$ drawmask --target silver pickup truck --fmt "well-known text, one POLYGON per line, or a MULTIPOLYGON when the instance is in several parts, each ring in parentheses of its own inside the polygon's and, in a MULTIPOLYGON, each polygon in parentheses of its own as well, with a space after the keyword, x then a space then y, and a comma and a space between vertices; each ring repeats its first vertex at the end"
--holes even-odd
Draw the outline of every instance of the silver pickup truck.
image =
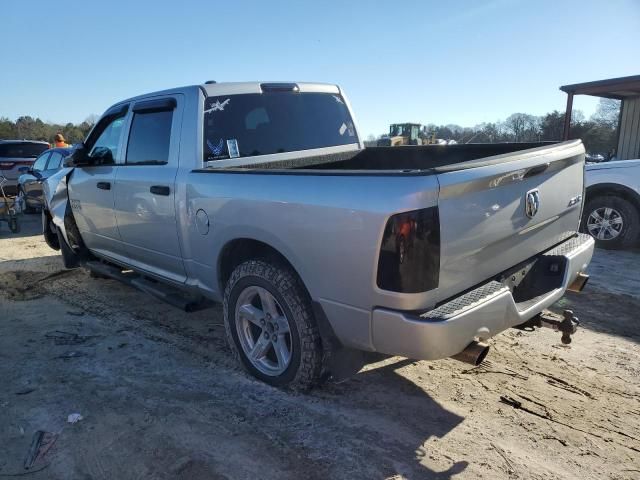
POLYGON ((554 322, 539 315, 569 288, 581 290, 594 245, 593 238, 578 232, 583 196, 584 149, 579 140, 555 144, 500 144, 364 148, 346 97, 338 86, 312 83, 211 83, 153 93, 125 100, 109 108, 60 172, 48 179, 45 186, 44 235, 50 246, 61 250, 66 267, 87 266, 96 274, 118 277, 178 305, 183 297, 223 301, 226 330, 231 349, 250 373, 271 384, 306 388, 331 375, 339 375, 367 351, 430 360, 451 357, 478 364, 489 350, 483 341, 512 326, 552 323, 569 337, 574 323, 571 316, 554 322))

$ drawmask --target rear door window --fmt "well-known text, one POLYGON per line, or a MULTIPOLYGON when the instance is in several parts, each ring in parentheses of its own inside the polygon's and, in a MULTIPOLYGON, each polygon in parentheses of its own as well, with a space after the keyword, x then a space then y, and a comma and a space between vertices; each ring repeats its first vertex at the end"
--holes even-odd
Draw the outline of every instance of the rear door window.
POLYGON ((209 97, 205 100, 204 117, 204 161, 263 155, 352 144, 358 143, 354 125, 345 102, 340 95, 326 93, 269 92, 260 94, 249 94, 209 97))
POLYGON ((63 160, 63 155, 59 152, 52 152, 46 167, 47 170, 56 170, 60 168, 62 160, 63 160))
POLYGON ((173 110, 165 110, 163 111, 145 112, 135 113, 131 125, 127 150, 126 160, 126 164, 151 165, 168 164, 172 120, 173 116, 173 110))

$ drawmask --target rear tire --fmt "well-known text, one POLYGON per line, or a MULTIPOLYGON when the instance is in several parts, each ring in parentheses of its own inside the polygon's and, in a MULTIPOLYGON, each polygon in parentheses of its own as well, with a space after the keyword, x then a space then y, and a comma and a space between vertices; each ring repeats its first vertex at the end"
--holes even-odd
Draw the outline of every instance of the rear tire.
POLYGON ((631 247, 640 237, 640 213, 634 204, 623 198, 611 195, 601 195, 588 200, 585 206, 581 223, 581 230, 594 238, 598 247, 610 249, 621 249, 631 247))
POLYGON ((305 288, 294 272, 277 261, 251 260, 241 264, 233 271, 225 289, 223 307, 227 340, 234 355, 250 374, 270 385, 298 390, 307 390, 320 382, 323 356, 320 336, 309 296, 305 288))
POLYGON ((45 241, 49 247, 55 250, 60 250, 60 245, 55 226, 52 221, 50 214, 47 210, 43 209, 41 213, 42 218, 42 222, 43 234, 45 241))

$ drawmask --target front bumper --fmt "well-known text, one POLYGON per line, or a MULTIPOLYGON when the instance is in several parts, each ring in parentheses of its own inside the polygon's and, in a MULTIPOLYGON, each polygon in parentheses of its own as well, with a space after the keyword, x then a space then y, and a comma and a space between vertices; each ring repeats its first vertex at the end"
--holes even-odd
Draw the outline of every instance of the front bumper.
POLYGON ((519 292, 506 282, 492 280, 443 304, 432 310, 424 312, 403 312, 380 308, 374 309, 372 315, 372 339, 375 350, 382 353, 403 356, 415 359, 435 360, 449 357, 460 352, 474 340, 485 340, 508 328, 524 323, 561 298, 580 272, 584 272, 592 257, 594 246, 594 238, 584 234, 579 234, 533 259, 543 265, 560 265, 563 270, 558 272, 557 282, 551 282, 547 291, 539 280, 535 286, 528 289, 533 292, 532 297, 522 298, 522 288, 519 292))

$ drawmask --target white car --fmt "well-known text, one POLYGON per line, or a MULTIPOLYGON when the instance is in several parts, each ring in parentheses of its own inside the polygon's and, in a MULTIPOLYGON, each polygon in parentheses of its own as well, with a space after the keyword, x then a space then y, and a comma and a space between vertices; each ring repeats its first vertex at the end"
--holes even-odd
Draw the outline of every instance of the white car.
POLYGON ((583 231, 592 235, 595 239, 598 246, 608 248, 628 248, 640 242, 640 159, 604 162, 600 163, 587 163, 586 168, 586 203, 583 211, 582 224, 583 231))

